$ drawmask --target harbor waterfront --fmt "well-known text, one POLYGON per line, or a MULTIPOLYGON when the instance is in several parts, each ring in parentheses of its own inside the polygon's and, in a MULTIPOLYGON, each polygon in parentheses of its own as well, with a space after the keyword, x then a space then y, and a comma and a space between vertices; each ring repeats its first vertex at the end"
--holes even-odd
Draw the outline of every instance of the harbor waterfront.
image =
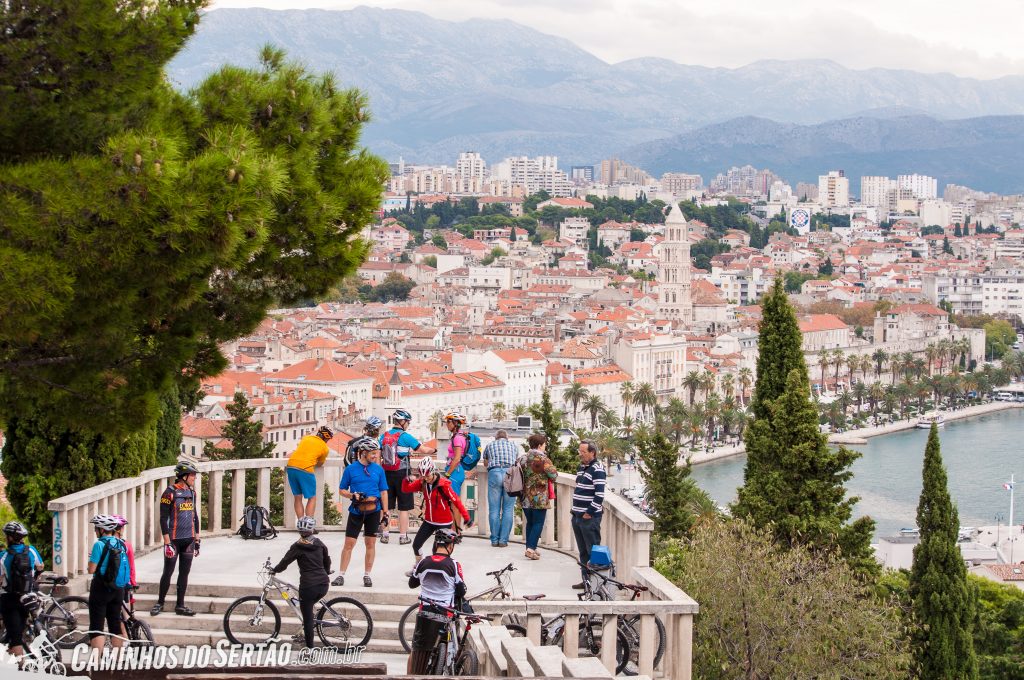
MULTIPOLYGON (((1014 472, 1019 480, 1024 474, 1024 409, 1009 409, 958 420, 947 417, 946 425, 940 432, 944 462, 948 471, 950 492, 959 508, 960 524, 966 526, 987 526, 1007 523, 1009 495, 1001 486, 1014 472)), ((853 516, 869 515, 876 520, 876 536, 893 535, 902 528, 914 526, 918 498, 921 487, 921 468, 928 431, 911 428, 870 438, 863 444, 853 446, 864 454, 853 466, 854 476, 847 485, 850 494, 861 497, 853 516)), ((742 454, 693 465, 692 478, 719 503, 725 505, 735 500, 737 487, 742 484, 746 455, 742 454)), ((1017 523, 1024 519, 1023 515, 1016 518, 1017 523)))

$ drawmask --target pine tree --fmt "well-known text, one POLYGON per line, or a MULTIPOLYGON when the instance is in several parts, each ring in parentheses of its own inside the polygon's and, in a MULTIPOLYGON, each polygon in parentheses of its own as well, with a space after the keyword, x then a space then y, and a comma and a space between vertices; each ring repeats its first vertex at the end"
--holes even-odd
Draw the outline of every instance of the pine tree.
POLYGON ((834 272, 834 266, 832 262, 830 257, 827 257, 825 261, 818 269, 819 275, 832 276, 834 272))
POLYGON ((647 497, 652 508, 656 535, 660 538, 681 538, 689 532, 695 520, 690 510, 690 502, 696 487, 690 478, 690 467, 679 465, 679 447, 656 429, 651 435, 638 435, 636 442, 640 473, 646 488, 647 497))
POLYGON ((548 439, 546 453, 558 470, 565 472, 575 472, 578 466, 578 460, 574 450, 563 451, 561 446, 560 439, 562 428, 562 420, 552 404, 549 390, 545 388, 542 393, 541 403, 531 407, 531 413, 535 419, 540 421, 540 428, 535 428, 535 432, 544 433, 548 439))
POLYGON ((174 465, 181 452, 182 436, 181 424, 182 408, 177 385, 172 383, 170 387, 160 394, 160 414, 156 424, 156 464, 159 466, 174 465))
MULTIPOLYGON (((174 384, 185 394, 193 393, 197 379, 220 372, 227 365, 218 345, 253 330, 271 305, 317 298, 358 266, 367 249, 358 236, 377 208, 388 166, 359 147, 360 128, 368 119, 364 96, 338 87, 332 77, 312 75, 271 48, 264 49, 259 70, 224 67, 186 95, 173 91, 165 82, 163 68, 193 32, 205 0, 54 0, 46 3, 0 3, 0 155, 0 354, 0 411, 7 423, 4 472, 28 489, 51 489, 47 476, 63 466, 41 467, 19 453, 43 444, 57 461, 87 458, 107 466, 85 475, 69 475, 63 493, 145 469, 133 441, 154 439, 159 415, 171 416, 160 396, 174 384), (123 446, 113 462, 93 447, 123 446)), ((15 509, 41 531, 46 502, 60 493, 12 492, 15 509)), ((162 460, 177 438, 166 426, 160 433, 162 460)))
POLYGON ((928 438, 923 465, 923 486, 918 505, 917 518, 920 540, 914 551, 909 590, 914 618, 913 638, 914 660, 921 680, 961 680, 978 678, 978 669, 973 640, 973 630, 976 613, 976 593, 967 579, 966 568, 957 543, 959 526, 958 512, 950 497, 947 486, 947 476, 942 460, 937 427, 933 424, 928 438))
POLYGON ((790 370, 798 370, 805 383, 809 377, 802 351, 802 337, 794 310, 785 292, 783 277, 778 276, 771 289, 761 301, 762 319, 759 326, 759 354, 756 369, 756 382, 751 405, 754 416, 758 418, 768 417, 768 404, 778 398, 783 393, 790 370))
POLYGON ((770 527, 777 540, 788 546, 804 545, 827 552, 839 552, 850 565, 862 573, 871 574, 878 570, 870 545, 875 523, 866 517, 849 524, 853 507, 859 499, 846 496, 845 484, 852 475, 850 468, 860 454, 844 447, 834 451, 829 448, 827 435, 820 432, 817 411, 811 399, 806 374, 792 368, 782 395, 768 406, 768 416, 755 418, 748 428, 745 440, 748 456, 744 481, 733 509, 735 515, 748 518, 757 527, 770 527))

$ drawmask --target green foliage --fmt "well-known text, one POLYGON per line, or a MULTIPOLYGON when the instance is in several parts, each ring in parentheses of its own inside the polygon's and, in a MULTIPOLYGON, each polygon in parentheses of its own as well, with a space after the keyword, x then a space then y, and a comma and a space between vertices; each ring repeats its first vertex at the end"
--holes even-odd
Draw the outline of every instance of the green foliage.
POLYGON ((703 492, 690 479, 690 467, 679 465, 679 446, 657 430, 649 434, 639 434, 636 439, 636 448, 640 463, 639 470, 645 485, 648 499, 652 508, 656 537, 660 539, 680 538, 689 533, 695 522, 691 501, 694 496, 703 492))
POLYGON ((984 324, 986 348, 986 356, 992 358, 1001 357, 1009 350, 1016 341, 1016 332, 1012 325, 1007 321, 1002 319, 995 319, 984 324))
POLYGON ((818 274, 830 277, 834 274, 834 267, 830 257, 827 257, 824 263, 821 264, 818 269, 818 274))
POLYGON ((874 596, 844 562, 801 546, 787 551, 776 543, 770 533, 741 520, 712 522, 697 528, 691 540, 670 542, 655 563, 656 568, 700 603, 701 610, 694 623, 694 676, 710 680, 745 678, 907 678, 909 660, 897 606, 874 596))
POLYGON ((435 268, 437 267, 437 257, 434 255, 430 255, 423 258, 422 263, 423 264, 430 267, 435 268))
POLYGON ((57 414, 47 411, 25 409, 7 420, 5 431, 6 441, 2 454, 0 469, 7 480, 6 492, 13 508, 25 524, 45 557, 49 555, 49 540, 52 518, 46 507, 50 500, 114 479, 136 476, 156 464, 156 435, 154 427, 122 437, 66 427, 57 414))
POLYGON ((443 250, 447 250, 447 242, 444 237, 440 234, 435 234, 432 238, 431 242, 435 246, 443 250))
POLYGON ((921 680, 969 679, 978 677, 978 665, 972 635, 976 612, 976 594, 966 577, 966 568, 957 543, 959 523, 958 512, 949 495, 946 472, 942 462, 937 426, 933 424, 928 438, 923 465, 923 484, 917 514, 920 542, 915 547, 908 591, 914 614, 913 641, 914 663, 921 680))
MULTIPOLYGON (((708 225, 714 238, 721 238, 730 229, 737 229, 752 234, 757 226, 746 214, 747 206, 741 203, 706 207, 699 206, 693 201, 684 201, 679 204, 687 220, 698 220, 708 225)), ((751 243, 752 247, 759 247, 751 243)))
POLYGON ((495 260, 508 254, 504 249, 496 245, 481 261, 482 266, 490 266, 495 260))
POLYGON ((752 404, 753 412, 756 417, 768 417, 767 404, 782 395, 790 371, 797 370, 806 383, 807 370, 802 351, 802 337, 794 310, 784 290, 781 279, 777 278, 772 287, 762 300, 762 320, 759 326, 759 354, 756 370, 756 381, 752 404))
POLYGON ((785 546, 805 545, 823 552, 838 552, 854 569, 867 574, 876 573, 878 568, 869 544, 875 527, 872 519, 863 517, 848 525, 857 497, 846 497, 845 483, 853 476, 850 468, 860 454, 844 447, 832 451, 828 445, 828 437, 820 432, 818 414, 810 395, 807 374, 795 368, 790 371, 783 394, 767 404, 766 415, 756 417, 747 429, 745 439, 748 456, 744 478, 734 509, 735 516, 748 518, 754 526, 766 528, 785 546))
POLYGON ((181 419, 182 413, 182 406, 177 385, 171 382, 171 385, 160 394, 160 414, 155 426, 156 444, 156 464, 160 466, 173 465, 180 454, 182 441, 181 419))
POLYGON ((811 231, 823 230, 830 231, 833 227, 850 228, 850 215, 815 213, 811 219, 811 231))
MULTIPOLYGON (((231 460, 269 458, 273 456, 274 444, 263 440, 263 422, 253 420, 254 411, 244 393, 236 392, 232 400, 226 407, 230 417, 222 431, 223 436, 233 444, 230 449, 218 449, 209 440, 204 447, 204 455, 213 460, 231 460)), ((256 503, 257 478, 255 474, 248 474, 246 484, 246 498, 245 505, 256 503)), ((231 522, 239 518, 230 518, 230 503, 224 503, 223 512, 224 526, 231 526, 231 522)), ((225 475, 222 484, 222 497, 226 499, 230 498, 230 475, 225 475)))
POLYGON ((370 288, 366 296, 367 301, 374 302, 381 302, 402 301, 407 300, 411 291, 416 285, 414 281, 396 272, 389 273, 384 281, 377 285, 370 288))
POLYGON ((533 418, 540 422, 540 427, 533 430, 545 434, 548 440, 546 452, 558 470, 564 472, 574 472, 578 467, 578 458, 574 449, 563 450, 560 439, 562 428, 562 418, 560 413, 556 411, 552 403, 549 390, 545 388, 542 393, 541 402, 530 407, 530 411, 533 418))
POLYGON ((328 526, 337 526, 342 524, 343 517, 341 512, 337 508, 335 499, 329 484, 324 483, 323 504, 323 525, 328 526))
POLYGON ((944 233, 943 227, 936 225, 929 225, 922 228, 921 233, 921 237, 932 235, 940 235, 944 233))
POLYGON ((707 271, 711 270, 711 258, 720 253, 728 252, 731 248, 729 245, 712 239, 704 239, 691 246, 691 256, 693 259, 694 266, 707 271))
POLYGON ((818 278, 818 275, 810 272, 800 272, 793 270, 785 272, 783 276, 785 293, 800 293, 804 282, 818 278))
POLYGON ((984 578, 968 575, 969 585, 977 592, 978 616, 974 631, 974 646, 979 661, 979 677, 985 680, 1019 680, 1024 677, 1024 591, 1011 585, 997 583, 984 578))

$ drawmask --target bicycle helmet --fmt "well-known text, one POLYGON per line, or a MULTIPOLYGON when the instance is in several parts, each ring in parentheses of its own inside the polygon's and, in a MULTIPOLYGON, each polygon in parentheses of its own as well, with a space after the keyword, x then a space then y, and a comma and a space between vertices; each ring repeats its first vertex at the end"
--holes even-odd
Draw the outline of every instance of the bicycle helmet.
POLYGON ((412 415, 407 411, 403 409, 397 409, 393 415, 393 421, 412 421, 412 415))
POLYGON ((434 535, 434 548, 444 545, 448 545, 450 546, 461 542, 461 535, 450 529, 438 529, 434 535))
POLYGON ((194 463, 187 461, 179 461, 175 466, 174 471, 175 477, 179 479, 191 474, 198 474, 199 470, 194 463))
POLYGON ((363 437, 353 443, 353 449, 358 453, 368 452, 380 449, 380 445, 377 439, 370 437, 363 437))
POLYGON ((24 537, 28 535, 28 532, 25 526, 21 523, 17 521, 12 521, 5 524, 3 528, 3 534, 24 537))
POLYGON ((125 517, 116 514, 111 516, 118 522, 119 527, 127 526, 128 521, 125 517))
POLYGON ((95 525, 97 529, 113 532, 121 526, 117 518, 111 515, 100 514, 93 517, 90 521, 91 524, 95 525))
POLYGON ((316 529, 316 523, 313 517, 305 516, 297 520, 296 527, 300 535, 304 537, 307 537, 313 534, 318 533, 316 529))
POLYGON ((467 421, 466 417, 459 413, 454 411, 449 413, 443 418, 447 422, 455 422, 460 426, 464 426, 467 421))
POLYGON ((366 421, 364 429, 368 431, 373 431, 375 432, 379 431, 383 424, 382 420, 375 416, 370 416, 366 421))
POLYGON ((34 610, 40 607, 41 603, 40 597, 37 592, 29 592, 22 595, 19 602, 28 610, 34 610))
POLYGON ((334 435, 332 429, 326 426, 321 426, 316 434, 326 441, 331 439, 334 435))
POLYGON ((420 460, 418 467, 419 474, 424 477, 437 473, 437 468, 434 460, 428 456, 420 460))

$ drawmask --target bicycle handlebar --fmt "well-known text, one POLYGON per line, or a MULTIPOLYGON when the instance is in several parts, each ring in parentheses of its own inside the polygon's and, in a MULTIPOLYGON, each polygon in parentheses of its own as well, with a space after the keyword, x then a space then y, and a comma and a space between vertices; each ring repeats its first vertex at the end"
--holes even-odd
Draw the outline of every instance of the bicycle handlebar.
POLYGON ((600 578, 604 582, 615 586, 620 590, 629 590, 635 593, 645 592, 650 589, 645 586, 626 584, 611 578, 589 567, 581 562, 577 561, 577 564, 588 574, 595 575, 600 578))
POLYGON ((488 616, 468 613, 427 598, 419 597, 419 601, 439 609, 443 610, 456 618, 463 618, 473 623, 478 623, 485 620, 491 620, 494 616, 488 616))
POLYGON ((501 569, 485 573, 488 576, 498 576, 506 572, 515 571, 516 569, 511 561, 507 566, 501 569))

